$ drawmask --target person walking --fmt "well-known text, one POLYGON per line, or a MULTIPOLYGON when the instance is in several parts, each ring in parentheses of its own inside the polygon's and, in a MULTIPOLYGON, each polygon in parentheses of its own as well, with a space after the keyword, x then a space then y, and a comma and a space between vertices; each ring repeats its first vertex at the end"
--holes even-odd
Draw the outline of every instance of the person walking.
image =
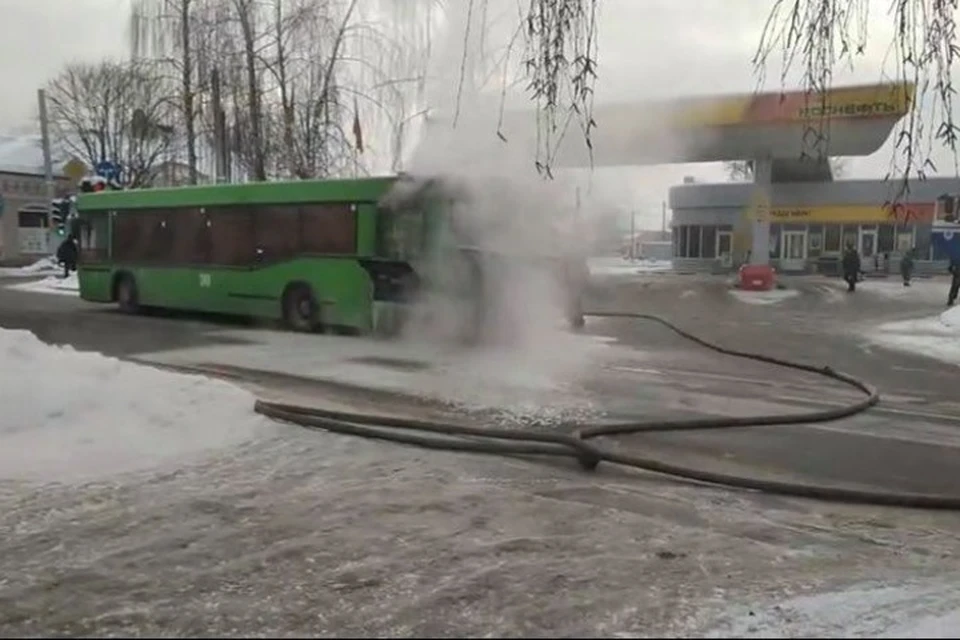
POLYGON ((57 261, 62 264, 64 269, 64 274, 63 278, 67 278, 72 271, 76 271, 79 251, 76 240, 73 234, 70 234, 60 245, 57 250, 57 261))
POLYGON ((903 286, 909 287, 914 267, 915 248, 910 248, 903 254, 900 264, 900 270, 903 281, 903 286))
POLYGON ((843 277, 848 285, 848 292, 854 292, 859 275, 861 271, 861 263, 859 255, 852 243, 848 243, 842 259, 842 267, 843 277))
POLYGON ((951 284, 948 296, 947 306, 953 306, 955 303, 960 292, 960 254, 955 254, 951 259, 949 270, 951 274, 951 284))

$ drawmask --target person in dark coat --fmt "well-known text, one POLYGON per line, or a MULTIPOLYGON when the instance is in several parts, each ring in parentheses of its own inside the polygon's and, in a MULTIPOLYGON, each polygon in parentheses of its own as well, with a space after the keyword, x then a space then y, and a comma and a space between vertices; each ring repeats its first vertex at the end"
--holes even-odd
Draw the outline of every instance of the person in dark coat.
POLYGON ((947 305, 952 306, 954 305, 960 292, 960 255, 954 255, 951 259, 949 270, 952 276, 947 305))
POLYGON ((71 271, 75 271, 77 267, 78 255, 79 251, 75 237, 71 234, 59 246, 57 252, 57 261, 64 266, 64 278, 68 277, 71 271))
POLYGON ((912 248, 907 250, 902 257, 900 264, 900 270, 903 281, 903 286, 910 286, 910 282, 914 267, 914 263, 915 249, 912 248))
POLYGON ((842 267, 843 277, 848 285, 848 292, 855 291, 857 280, 861 271, 861 267, 860 256, 852 244, 848 244, 844 253, 842 260, 842 267))

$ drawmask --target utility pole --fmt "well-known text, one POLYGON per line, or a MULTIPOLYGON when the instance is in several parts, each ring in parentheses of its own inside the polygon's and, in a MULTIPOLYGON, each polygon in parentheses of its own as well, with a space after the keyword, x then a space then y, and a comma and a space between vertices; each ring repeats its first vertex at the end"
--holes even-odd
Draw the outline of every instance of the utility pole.
POLYGON ((662 213, 661 236, 661 240, 666 241, 666 211, 667 207, 666 205, 666 201, 662 201, 662 213))
POLYGON ((46 244, 49 251, 52 231, 49 222, 51 218, 53 200, 56 194, 54 180, 47 108, 45 90, 41 88, 38 92, 38 105, 41 133, 41 141, 43 157, 45 180, 46 206, 48 207, 46 244))
POLYGON ((635 232, 635 210, 631 209, 630 218, 630 251, 629 253, 631 262, 635 259, 635 245, 636 241, 635 232))

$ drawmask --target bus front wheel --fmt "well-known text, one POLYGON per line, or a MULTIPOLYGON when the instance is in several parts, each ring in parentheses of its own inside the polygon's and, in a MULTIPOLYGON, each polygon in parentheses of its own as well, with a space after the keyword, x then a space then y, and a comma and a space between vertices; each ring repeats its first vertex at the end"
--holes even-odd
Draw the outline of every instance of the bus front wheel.
POLYGON ((128 274, 123 274, 118 279, 116 286, 116 298, 119 307, 122 312, 131 314, 139 312, 139 304, 137 287, 134 278, 128 274))
POLYGON ((293 330, 303 332, 313 332, 319 324, 318 313, 318 307, 315 297, 308 286, 301 284, 295 284, 288 287, 283 296, 283 318, 286 325, 293 330))

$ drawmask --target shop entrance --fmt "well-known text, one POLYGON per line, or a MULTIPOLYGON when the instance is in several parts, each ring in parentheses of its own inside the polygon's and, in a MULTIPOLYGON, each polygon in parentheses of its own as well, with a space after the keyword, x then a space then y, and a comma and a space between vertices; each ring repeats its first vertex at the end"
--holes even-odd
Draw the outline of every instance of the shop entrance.
POLYGON ((780 262, 780 268, 784 271, 802 271, 806 268, 807 250, 807 235, 806 231, 783 231, 782 256, 780 262))
POLYGON ((859 241, 861 262, 865 262, 869 260, 871 264, 877 252, 877 243, 878 233, 876 229, 867 229, 861 228, 859 241))

